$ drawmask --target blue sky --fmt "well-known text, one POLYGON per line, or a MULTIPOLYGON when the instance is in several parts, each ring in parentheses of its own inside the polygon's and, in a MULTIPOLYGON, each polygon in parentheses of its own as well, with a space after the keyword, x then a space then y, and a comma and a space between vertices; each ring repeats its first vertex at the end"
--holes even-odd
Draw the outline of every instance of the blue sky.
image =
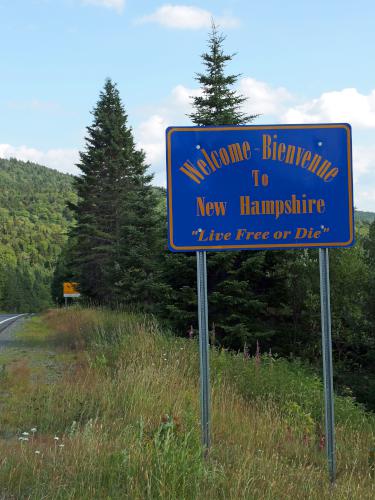
POLYGON ((117 83, 138 144, 145 149, 157 185, 164 184, 164 131, 167 126, 189 124, 190 97, 199 91, 193 74, 202 69, 200 55, 205 50, 211 16, 226 34, 225 51, 236 55, 227 70, 232 73, 241 73, 237 88, 249 98, 245 111, 262 113, 259 123, 305 123, 346 121, 353 125, 355 203, 359 209, 375 211, 375 89, 374 48, 375 2, 368 0, 317 0, 313 2, 290 0, 270 0, 266 2, 247 0, 205 0, 176 3, 152 0, 0 0, 0 114, 0 156, 32 160, 62 171, 76 173, 77 152, 84 147, 85 127, 91 123, 91 111, 107 76, 117 83))

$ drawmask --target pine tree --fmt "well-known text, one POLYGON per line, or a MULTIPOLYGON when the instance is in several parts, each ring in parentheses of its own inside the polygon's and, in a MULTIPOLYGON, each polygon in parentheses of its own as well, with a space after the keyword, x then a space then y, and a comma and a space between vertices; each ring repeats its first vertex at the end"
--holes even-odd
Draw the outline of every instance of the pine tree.
MULTIPOLYGON (((261 340, 261 348, 268 348, 288 330, 290 311, 282 298, 287 296, 286 279, 287 262, 290 256, 288 252, 241 251, 209 253, 208 260, 208 295, 210 321, 214 321, 216 338, 219 343, 233 349, 241 349, 245 343, 255 351, 257 339, 261 340)), ((213 23, 208 43, 208 51, 201 55, 206 73, 198 73, 196 78, 202 88, 202 95, 193 98, 193 111, 189 116, 194 123, 199 126, 241 125, 251 123, 258 115, 246 115, 241 109, 246 100, 233 89, 240 75, 226 75, 226 66, 234 56, 225 54, 223 48, 224 37, 213 23)), ((169 293, 170 300, 167 317, 181 333, 185 334, 196 315, 195 256, 190 254, 180 255, 168 258, 169 266, 166 274, 167 280, 173 292, 169 293), (178 278, 169 271, 173 268, 178 270, 178 278), (172 258, 175 262, 171 264, 172 258)))
MULTIPOLYGON (((217 339, 224 345, 237 349, 242 347, 245 341, 255 342, 255 335, 251 339, 251 334, 255 329, 259 333, 262 329, 260 324, 261 314, 265 307, 264 299, 262 291, 255 281, 256 277, 262 277, 261 269, 265 254, 257 252, 230 252, 228 253, 210 253, 208 260, 208 278, 210 318, 215 322, 217 339)), ((240 75, 225 75, 226 64, 231 61, 234 55, 225 54, 223 49, 224 35, 219 33, 213 22, 208 44, 208 51, 201 55, 205 69, 205 73, 198 73, 196 79, 202 88, 202 95, 194 98, 193 103, 194 110, 190 117, 195 124, 200 126, 221 125, 239 125, 252 122, 258 115, 246 115, 241 109, 246 100, 233 89, 240 75)))
POLYGON ((365 260, 367 264, 368 269, 366 286, 367 307, 366 315, 367 315, 370 327, 368 328, 373 332, 375 329, 375 219, 370 225, 368 235, 365 239, 363 244, 365 252, 365 260))
POLYGON ((252 122, 259 115, 247 115, 241 111, 241 107, 247 99, 236 92, 232 87, 237 82, 240 75, 225 75, 225 65, 232 60, 235 54, 229 55, 224 53, 222 45, 225 39, 224 35, 219 33, 214 23, 212 23, 212 28, 209 38, 209 51, 202 54, 201 57, 206 68, 206 73, 197 73, 196 78, 200 85, 202 90, 202 95, 193 98, 194 112, 189 115, 194 124, 201 126, 218 125, 238 125, 252 122))
POLYGON ((73 264, 76 278, 80 284, 80 291, 88 298, 99 303, 131 303, 148 301, 149 292, 147 287, 153 270, 152 256, 156 241, 155 202, 151 185, 152 175, 148 175, 144 152, 136 149, 131 129, 127 126, 127 116, 122 105, 117 87, 108 78, 93 113, 93 124, 87 128, 86 151, 80 154, 81 161, 78 166, 82 171, 82 175, 76 179, 79 200, 75 208, 77 224, 72 235, 74 242, 74 253, 73 264))
MULTIPOLYGON (((258 252, 246 255, 238 252, 222 253, 210 253, 208 261, 208 277, 210 318, 215 322, 218 341, 236 349, 241 346, 254 322, 254 314, 265 307, 259 294, 256 298, 252 287, 243 272, 247 266, 246 262, 251 260, 252 276, 261 276, 259 270, 265 256, 258 252)), ((247 115, 240 110, 246 99, 232 89, 240 75, 225 75, 225 65, 232 60, 233 55, 225 55, 223 48, 224 37, 213 23, 208 44, 208 51, 201 55, 206 71, 205 73, 198 73, 196 79, 202 88, 202 95, 193 98, 193 111, 189 116, 194 123, 199 126, 222 125, 237 125, 251 122, 258 115, 247 115)), ((165 315, 182 334, 186 334, 191 324, 196 325, 196 265, 195 254, 178 254, 166 258, 167 266, 165 277, 172 291, 168 295, 169 301, 165 315)))

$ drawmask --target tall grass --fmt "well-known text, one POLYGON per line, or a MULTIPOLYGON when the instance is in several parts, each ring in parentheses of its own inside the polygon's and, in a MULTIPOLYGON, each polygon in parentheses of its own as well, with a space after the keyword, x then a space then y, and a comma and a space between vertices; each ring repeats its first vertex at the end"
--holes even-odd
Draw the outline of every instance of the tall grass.
POLYGON ((53 383, 34 382, 26 366, 17 373, 9 373, 3 378, 0 419, 3 438, 0 442, 0 491, 5 498, 62 499, 202 499, 375 498, 375 488, 368 462, 368 450, 374 439, 375 420, 349 398, 336 398, 337 422, 338 480, 334 489, 328 485, 322 423, 322 384, 301 366, 267 356, 254 359, 215 350, 211 351, 212 385, 213 445, 207 460, 203 459, 200 442, 198 349, 195 341, 179 339, 160 332, 152 318, 103 310, 71 309, 49 312, 42 320, 49 326, 51 346, 76 352, 76 361, 65 368, 63 378, 53 383))

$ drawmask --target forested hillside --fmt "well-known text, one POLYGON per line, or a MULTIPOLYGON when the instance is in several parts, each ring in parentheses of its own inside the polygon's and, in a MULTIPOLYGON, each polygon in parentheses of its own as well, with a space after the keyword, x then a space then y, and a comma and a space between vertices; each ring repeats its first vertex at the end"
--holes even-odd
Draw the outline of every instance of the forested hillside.
POLYGON ((51 305, 53 299, 50 292, 51 279, 57 259, 67 238, 67 230, 72 221, 72 213, 67 207, 67 201, 75 202, 76 196, 72 186, 72 177, 33 163, 0 159, 0 310, 20 312, 41 310, 51 305))
POLYGON ((372 223, 375 219, 375 213, 356 210, 355 214, 355 218, 356 222, 361 223, 372 223))

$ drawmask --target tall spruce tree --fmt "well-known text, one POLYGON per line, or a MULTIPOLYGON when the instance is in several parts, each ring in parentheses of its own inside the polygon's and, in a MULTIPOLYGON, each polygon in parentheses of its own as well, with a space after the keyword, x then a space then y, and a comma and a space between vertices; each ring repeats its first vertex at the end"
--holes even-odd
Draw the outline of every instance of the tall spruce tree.
MULTIPOLYGON (((366 314, 368 321, 369 325, 369 329, 372 333, 372 337, 374 338, 374 345, 375 343, 375 334, 374 336, 375 328, 375 219, 370 225, 368 235, 365 239, 363 244, 365 253, 365 258, 368 268, 366 288, 366 294, 365 294, 367 303, 366 306, 366 314)), ((375 351, 374 353, 374 359, 375 357, 375 351)))
POLYGON ((72 265, 83 295, 99 303, 148 303, 150 299, 150 284, 153 280, 153 256, 156 240, 155 201, 150 183, 152 178, 147 172, 144 153, 136 149, 131 129, 127 126, 127 116, 122 105, 117 87, 109 78, 92 113, 94 118, 91 126, 87 127, 86 150, 79 155, 81 160, 78 165, 83 174, 75 180, 79 198, 75 208, 77 223, 72 235, 74 246, 72 265))
MULTIPOLYGON (((291 254, 285 252, 243 251, 235 252, 210 253, 208 259, 208 289, 209 313, 211 322, 215 324, 215 335, 217 343, 233 349, 240 349, 246 344, 255 351, 256 341, 260 340, 263 348, 274 346, 277 338, 277 348, 284 342, 280 338, 289 334, 291 312, 286 302, 288 294, 287 285, 288 262, 291 254)), ((208 51, 201 55, 206 72, 196 74, 196 79, 201 86, 202 94, 193 98, 193 111, 189 116, 194 123, 199 126, 241 125, 250 123, 258 116, 245 114, 241 108, 247 99, 233 89, 240 76, 235 74, 226 75, 226 65, 232 60, 233 55, 224 54, 223 43, 225 39, 213 23, 208 42, 208 51)), ((166 257, 168 264, 166 279, 170 286, 169 301, 166 312, 173 325, 182 333, 186 333, 195 318, 196 323, 195 256, 190 254, 182 255, 166 257)))
POLYGON ((201 126, 220 125, 238 125, 252 122, 259 115, 247 115, 241 111, 241 107, 247 99, 239 94, 233 87, 236 83, 240 75, 236 74, 226 75, 225 70, 226 64, 233 59, 234 54, 230 55, 224 53, 223 46, 225 36, 218 32, 217 28, 213 22, 208 45, 209 50, 201 55, 206 72, 197 74, 196 79, 200 85, 202 90, 202 95, 193 98, 194 111, 189 116, 194 123, 201 126))
MULTIPOLYGON (((241 347, 254 330, 260 331, 260 314, 264 307, 263 297, 260 289, 256 290, 256 278, 262 277, 261 268, 265 254, 259 253, 253 253, 249 255, 244 252, 210 253, 208 260, 208 281, 210 318, 215 324, 215 336, 223 344, 236 349, 241 347), (248 283, 251 278, 253 283, 248 283)), ((206 72, 196 74, 196 79, 201 87, 202 95, 193 98, 194 111, 190 115, 191 120, 197 125, 203 126, 220 125, 239 125, 252 122, 258 115, 246 115, 241 109, 247 98, 240 95, 233 88, 240 75, 234 74, 226 74, 226 66, 232 59, 234 55, 224 54, 223 43, 226 37, 219 32, 213 22, 208 42, 208 51, 201 56, 206 72)))
MULTIPOLYGON (((264 253, 226 252, 222 253, 210 253, 208 261, 208 278, 210 319, 215 323, 216 337, 219 342, 233 348, 239 348, 254 330, 261 332, 261 312, 265 307, 262 287, 254 283, 255 279, 259 282, 263 278, 262 267, 264 260, 264 253)), ((200 126, 244 124, 253 121, 257 115, 247 115, 241 109, 246 99, 233 88, 240 75, 226 75, 226 65, 235 56, 224 54, 223 43, 225 39, 213 23, 208 42, 208 51, 201 55, 206 73, 197 73, 196 78, 201 87, 202 95, 193 98, 193 111, 189 116, 193 123, 200 126)), ((187 254, 179 254, 166 257, 168 263, 166 277, 171 289, 167 311, 167 315, 173 324, 181 333, 185 333, 191 324, 196 324, 196 310, 195 255, 187 254)))

